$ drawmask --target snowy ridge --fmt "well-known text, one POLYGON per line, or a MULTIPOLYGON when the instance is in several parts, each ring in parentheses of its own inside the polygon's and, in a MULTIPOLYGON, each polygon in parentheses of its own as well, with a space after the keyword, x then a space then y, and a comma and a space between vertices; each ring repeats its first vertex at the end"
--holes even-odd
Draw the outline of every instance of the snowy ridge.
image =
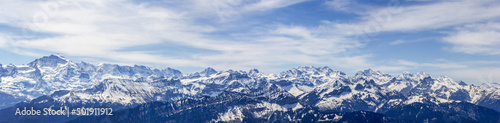
POLYGON ((183 76, 180 71, 169 68, 163 70, 148 68, 150 67, 136 65, 132 67, 128 66, 121 66, 113 64, 105 64, 93 65, 85 62, 75 63, 59 55, 50 55, 35 60, 26 65, 22 65, 18 66, 14 65, 1 65, 0 74, 0 91, 13 96, 20 100, 10 100, 0 101, 0 105, 8 106, 24 100, 30 100, 43 95, 48 95, 59 90, 80 90, 89 88, 98 83, 107 79, 130 79, 136 81, 151 81, 156 78, 163 77, 174 77, 183 76))
POLYGON ((350 78, 344 73, 339 71, 335 71, 326 66, 321 68, 309 67, 300 67, 289 70, 281 73, 280 76, 273 79, 276 83, 284 88, 295 96, 299 96, 312 91, 316 87, 318 87, 326 83, 339 82, 344 82, 350 78))
MULTIPOLYGON (((368 111, 383 113, 393 109, 418 104, 437 106, 451 104, 471 103, 500 111, 500 84, 490 83, 480 86, 468 85, 445 76, 433 77, 423 72, 417 73, 404 72, 396 77, 370 69, 360 71, 351 77, 343 72, 334 70, 328 67, 299 67, 277 74, 264 75, 254 68, 248 71, 235 70, 217 71, 211 67, 199 72, 188 74, 183 74, 177 70, 169 68, 161 70, 138 65, 130 66, 122 66, 111 64, 105 64, 93 65, 85 62, 75 63, 58 55, 51 55, 36 60, 26 65, 0 65, 0 99, 5 99, 0 102, 3 107, 11 106, 20 101, 29 101, 44 95, 49 95, 43 98, 50 98, 59 103, 86 104, 117 104, 126 106, 143 104, 153 102, 169 102, 190 99, 196 99, 208 97, 216 97, 232 92, 244 95, 253 100, 258 100, 262 102, 233 106, 223 110, 214 121, 237 121, 247 118, 250 109, 262 109, 249 113, 256 117, 268 117, 274 112, 293 112, 312 107, 321 111, 349 112, 360 111, 368 111)), ((331 120, 337 120, 343 117, 332 115, 331 120)))
POLYGON ((245 71, 235 71, 229 70, 227 71, 219 71, 208 76, 188 75, 178 78, 158 78, 152 81, 136 81, 128 79, 107 79, 87 89, 81 90, 74 90, 63 93, 52 94, 51 97, 55 100, 62 103, 80 103, 84 104, 107 103, 114 103, 127 106, 128 105, 140 104, 155 101, 174 101, 187 98, 194 99, 206 96, 210 96, 214 97, 225 91, 229 91, 248 94, 264 98, 273 103, 285 104, 297 102, 288 100, 297 100, 294 96, 274 84, 264 82, 248 77, 245 71), (248 85, 256 85, 254 86, 246 86, 248 85))

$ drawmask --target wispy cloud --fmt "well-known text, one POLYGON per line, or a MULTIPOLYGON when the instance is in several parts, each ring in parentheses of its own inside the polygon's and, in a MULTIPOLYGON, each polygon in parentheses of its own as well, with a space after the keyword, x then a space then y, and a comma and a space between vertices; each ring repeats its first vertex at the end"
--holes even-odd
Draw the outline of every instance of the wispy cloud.
MULTIPOLYGON (((404 7, 398 7, 388 8, 392 16, 388 19, 390 23, 383 27, 382 27, 381 31, 409 31, 431 29, 437 29, 445 27, 454 26, 469 23, 485 21, 491 19, 500 17, 500 13, 495 11, 500 11, 500 4, 493 0, 481 0, 477 1, 463 0, 457 1, 445 1, 432 4, 424 5, 420 5, 404 7)), ((379 10, 372 13, 384 13, 385 10, 379 10)))
POLYGON ((476 85, 483 83, 490 83, 494 82, 498 83, 498 80, 500 80, 500 68, 471 68, 467 69, 453 70, 449 70, 441 71, 440 73, 448 75, 456 80, 463 80, 476 85))
POLYGON ((452 51, 465 53, 472 54, 479 54, 496 55, 500 55, 500 24, 495 22, 491 22, 483 24, 472 24, 466 25, 462 27, 457 28, 455 32, 453 32, 448 36, 443 38, 444 41, 453 45, 454 46, 448 49, 452 50, 452 51))
POLYGON ((326 1, 325 4, 327 5, 331 8, 338 11, 347 11, 345 12, 351 11, 350 5, 355 1, 345 0, 329 0, 331 1, 326 1))
POLYGON ((197 16, 212 16, 216 17, 221 22, 234 21, 239 19, 246 14, 253 14, 281 8, 303 2, 309 0, 258 0, 254 1, 246 0, 219 0, 215 1, 199 0, 188 0, 183 3, 190 8, 186 8, 197 16))
MULTIPOLYGON (((248 1, 231 0, 211 2, 196 0, 186 2, 174 3, 183 6, 189 5, 199 7, 194 9, 183 9, 183 7, 174 7, 133 2, 122 0, 114 0, 112 1, 74 1, 70 3, 52 3, 52 13, 41 8, 36 11, 27 11, 23 9, 12 9, 18 13, 25 13, 15 17, 4 15, 13 20, 7 20, 6 24, 23 28, 25 24, 30 29, 41 35, 46 34, 52 34, 47 36, 31 38, 20 38, 12 40, 2 40, 2 48, 6 50, 15 48, 20 49, 33 49, 51 52, 56 52, 72 56, 96 57, 126 63, 162 64, 169 66, 178 67, 186 66, 191 67, 205 67, 210 66, 220 69, 248 69, 256 67, 262 67, 262 69, 276 69, 275 66, 292 65, 319 65, 338 64, 346 67, 367 66, 365 55, 344 56, 339 54, 347 49, 359 46, 358 42, 345 38, 341 35, 326 35, 325 30, 320 29, 322 25, 309 27, 297 25, 277 24, 267 24, 241 32, 235 37, 228 35, 224 37, 214 37, 210 35, 221 30, 220 25, 224 25, 224 20, 215 24, 196 22, 200 19, 209 18, 216 20, 229 18, 238 20, 247 14, 269 11, 306 1, 302 0, 287 1, 283 0, 257 1, 252 2, 248 1), (182 58, 175 57, 166 50, 162 49, 161 53, 154 53, 161 49, 127 50, 129 48, 151 45, 159 45, 169 43, 193 49, 200 49, 214 51, 213 53, 194 52, 182 58), (27 18, 38 17, 37 12, 46 13, 39 22, 30 20, 14 23, 15 18, 27 18)), ((27 1, 19 1, 15 3, 24 3, 34 7, 48 3, 34 3, 27 1)), ((3 4, 4 6, 17 6, 9 4, 3 4)), ((22 37, 22 33, 16 36, 22 37)))
POLYGON ((431 63, 420 63, 404 60, 398 60, 396 63, 396 64, 406 66, 415 68, 422 67, 427 67, 443 69, 452 69, 467 68, 467 65, 465 65, 457 63, 449 62, 431 63))
MULTIPOLYGON (((6 25, 20 31, 0 32, 0 49, 24 55, 38 56, 56 52, 65 55, 92 58, 119 63, 131 63, 175 67, 213 67, 217 69, 248 69, 256 67, 266 72, 277 72, 296 66, 322 66, 327 65, 350 72, 371 68, 389 72, 420 68, 452 70, 457 69, 468 69, 472 65, 446 61, 437 61, 417 62, 403 59, 389 62, 380 62, 385 60, 380 54, 364 52, 362 48, 370 48, 370 39, 377 38, 377 33, 392 32, 408 33, 444 29, 451 29, 452 33, 445 33, 444 43, 452 45, 451 51, 474 54, 493 54, 498 46, 498 41, 485 38, 496 36, 498 31, 491 20, 500 17, 500 3, 490 0, 471 1, 465 0, 427 2, 423 4, 401 5, 388 3, 388 6, 372 6, 356 1, 332 0, 323 1, 295 0, 260 0, 256 1, 240 0, 223 0, 213 1, 201 0, 169 1, 91 0, 67 0, 34 2, 30 0, 7 0, 0 5, 5 10, 0 13, 0 25, 6 25), (318 7, 333 7, 327 11, 342 11, 342 14, 355 14, 354 17, 342 18, 350 22, 336 20, 331 18, 317 17, 323 20, 310 20, 299 18, 276 18, 280 21, 268 22, 268 18, 273 18, 284 13, 272 13, 307 2, 312 2, 296 8, 307 7, 319 3, 318 7), (483 50, 460 49, 461 46, 474 46, 483 50), (181 47, 186 50, 180 51, 174 47, 181 47)), ((389 43, 393 45, 421 41, 417 39, 402 38, 389 43)), ((324 16, 320 14, 312 16, 324 16)))
MULTIPOLYGON (((36 32, 33 33, 42 33, 55 34, 51 36, 38 38, 21 38, 10 41, 11 46, 23 49, 35 49, 61 53, 76 56, 93 56, 113 59, 118 60, 124 60, 123 56, 118 54, 128 54, 128 60, 135 59, 133 62, 144 62, 180 64, 188 64, 193 62, 185 62, 185 60, 170 59, 159 55, 152 55, 135 51, 118 52, 118 50, 130 47, 160 43, 171 38, 172 34, 183 35, 193 35, 192 32, 197 33, 206 29, 202 25, 198 25, 187 22, 181 13, 158 7, 152 7, 141 4, 136 5, 119 1, 77 1, 78 8, 75 4, 61 3, 39 3, 40 7, 39 11, 32 14, 20 15, 29 18, 33 16, 34 20, 23 21, 21 25, 14 25, 12 26, 32 25, 27 28, 36 32), (48 11, 43 9, 45 4, 52 4, 53 11, 48 11)), ((27 1, 26 4, 34 4, 27 1)), ((19 37, 26 35, 20 34, 19 37)))
POLYGON ((395 40, 397 41, 393 41, 388 44, 393 45, 397 45, 402 44, 407 42, 408 41, 400 40, 395 40))
POLYGON ((360 15, 366 14, 367 9, 368 10, 380 8, 381 7, 377 7, 364 4, 358 2, 353 0, 328 0, 324 2, 324 6, 325 5, 329 8, 336 11, 347 13, 359 14, 360 15))
POLYGON ((421 5, 407 5, 403 6, 404 2, 397 2, 394 4, 389 4, 385 7, 379 7, 369 11, 365 11, 359 22, 342 24, 336 23, 332 23, 332 28, 347 30, 352 29, 349 31, 343 31, 347 34, 357 35, 362 34, 373 35, 382 32, 398 32, 419 31, 437 29, 458 26, 465 24, 489 21, 489 20, 499 18, 500 14, 496 11, 500 11, 500 3, 493 0, 481 0, 477 1, 463 0, 457 0, 455 1, 442 1, 421 5))

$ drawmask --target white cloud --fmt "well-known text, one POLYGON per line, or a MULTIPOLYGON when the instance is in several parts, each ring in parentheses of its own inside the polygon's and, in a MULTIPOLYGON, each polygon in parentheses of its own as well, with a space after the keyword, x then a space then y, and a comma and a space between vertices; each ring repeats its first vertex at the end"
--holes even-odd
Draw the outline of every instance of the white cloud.
POLYGON ((314 26, 304 26, 300 25, 259 23, 254 26, 245 26, 244 32, 223 32, 227 23, 245 21, 245 17, 281 8, 300 3, 307 0, 261 0, 257 1, 241 0, 227 0, 213 1, 201 0, 173 1, 163 5, 157 5, 146 2, 138 3, 125 0, 95 1, 66 1, 56 4, 57 8, 51 12, 43 9, 39 5, 46 5, 46 2, 32 2, 28 0, 12 1, 4 2, 0 7, 10 10, 10 14, 0 14, 0 22, 19 28, 27 27, 33 30, 37 30, 39 35, 48 34, 48 37, 22 38, 8 38, 0 37, 0 48, 20 54, 29 55, 45 55, 35 51, 56 52, 72 56, 95 57, 108 60, 112 60, 122 63, 157 64, 173 67, 213 67, 217 69, 248 69, 258 67, 264 71, 278 72, 282 70, 276 68, 301 65, 330 66, 340 67, 349 70, 361 70, 370 67, 382 70, 394 71, 418 67, 449 69, 466 69, 466 65, 443 62, 433 63, 419 63, 407 61, 399 61, 395 66, 383 65, 379 67, 374 67, 373 61, 369 60, 376 55, 356 52, 352 51, 362 47, 367 43, 348 37, 361 35, 365 32, 372 33, 387 31, 403 31, 431 29, 458 25, 471 22, 481 21, 497 17, 498 13, 490 12, 498 9, 497 4, 488 4, 489 8, 483 8, 489 1, 472 2, 468 1, 438 2, 434 4, 407 6, 399 8, 394 7, 382 8, 372 11, 366 11, 360 22, 348 23, 339 23, 327 21, 314 26), (203 49, 214 53, 195 52, 181 58, 169 53, 169 49, 156 49, 126 50, 130 48, 163 44, 174 44, 193 49, 203 49), (469 12, 459 14, 464 16, 455 16, 457 11, 449 10, 444 10, 437 12, 441 6, 447 6, 451 9, 462 8, 469 12), (33 22, 32 17, 39 17, 43 23, 33 22), (230 33, 221 37, 213 36, 219 32, 230 33), (40 14, 47 14, 46 21, 40 14), (371 28, 381 24, 383 28, 371 28), (437 16, 442 19, 434 20, 437 16))
POLYGON ((397 41, 393 41, 388 44, 393 45, 397 45, 402 44, 407 42, 408 41, 400 40, 395 40, 397 41))
MULTIPOLYGON (((44 2, 38 3, 41 7, 36 11, 31 14, 20 10, 20 13, 27 13, 24 15, 18 15, 27 18, 37 18, 33 20, 24 21, 19 24, 14 22, 8 23, 23 29, 24 25, 33 25, 27 28, 41 33, 55 34, 53 36, 38 38, 19 38, 11 41, 10 49, 35 49, 61 53, 76 56, 92 56, 117 60, 125 59, 119 54, 129 54, 127 60, 131 62, 139 61, 143 62, 183 64, 190 64, 184 60, 171 59, 158 55, 151 55, 146 53, 132 52, 123 52, 117 51, 130 47, 160 43, 169 38, 176 38, 174 37, 163 37, 166 35, 176 34, 183 35, 193 32, 197 32, 204 29, 204 27, 184 21, 186 21, 181 13, 180 13, 163 8, 147 6, 143 4, 133 4, 118 0, 116 1, 76 1, 77 5, 63 2, 59 3, 44 2), (43 9, 43 5, 54 4, 54 11, 48 11, 43 9), (139 59, 145 57, 150 59, 139 59)), ((28 5, 32 5, 36 3, 22 1, 28 5)), ((8 3, 3 6, 10 6, 8 3)))
POLYGON ((439 38, 431 37, 418 37, 420 38, 404 39, 405 40, 401 39, 397 40, 387 43, 390 45, 394 46, 404 44, 414 43, 421 42, 429 41, 440 40, 439 38))
POLYGON ((358 2, 354 0, 328 0, 324 2, 324 5, 333 10, 341 12, 350 13, 361 15, 365 14, 366 12, 366 11, 375 9, 381 7, 377 7, 364 4, 358 2))
POLYGON ((496 83, 500 82, 500 68, 495 67, 497 68, 487 67, 489 68, 474 68, 455 70, 445 70, 438 72, 445 75, 448 75, 456 80, 462 80, 470 84, 480 85, 482 83, 487 83, 496 82, 496 83))
MULTIPOLYGON (((456 31, 443 39, 448 43, 453 44, 452 51, 474 54, 500 54, 499 37, 497 24, 490 21, 500 19, 500 2, 492 0, 479 0, 475 1, 469 0, 454 0, 452 1, 434 1, 423 4, 405 5, 404 1, 400 1, 401 4, 388 4, 393 6, 383 7, 368 11, 362 11, 365 13, 360 14, 361 20, 348 23, 338 23, 325 21, 324 30, 330 30, 332 34, 338 34, 356 36, 362 41, 368 42, 379 33, 383 32, 416 33, 441 29, 446 29, 458 27, 456 31), (487 24, 480 23, 490 22, 487 24)), ((374 68, 384 71, 418 70, 431 71, 445 75, 450 75, 459 79, 470 80, 469 82, 476 82, 478 75, 489 75, 489 72, 495 74, 498 72, 491 72, 497 68, 488 69, 483 62, 492 63, 491 61, 475 61, 474 63, 450 61, 422 62, 423 63, 403 60, 399 60, 386 63, 380 63, 374 68), (472 69, 476 69, 472 71, 479 71, 484 70, 488 72, 477 72, 480 74, 470 74, 472 69)), ((345 11, 351 2, 333 0, 329 4, 333 9, 345 11)), ((405 43, 424 41, 433 37, 422 37, 418 39, 402 39, 390 42, 389 45, 399 45, 405 43)), ((500 81, 500 79, 492 79, 496 81, 500 81)))
POLYGON ((352 4, 353 1, 349 0, 329 0, 331 1, 326 1, 325 4, 329 6, 333 9, 339 11, 349 11, 351 10, 349 6, 351 4, 352 4))
POLYGON ((250 4, 244 7, 244 11, 264 11, 273 9, 280 8, 288 6, 302 2, 306 1, 308 0, 260 0, 260 1, 250 4))
POLYGON ((377 66, 372 69, 378 70, 383 72, 394 73, 400 72, 402 71, 409 70, 409 68, 405 66, 377 66))
POLYGON ((398 60, 396 63, 396 64, 405 66, 417 68, 420 67, 420 68, 423 67, 437 68, 442 69, 459 69, 466 68, 469 66, 458 63, 449 62, 433 63, 420 63, 404 60, 398 60))
MULTIPOLYGON (((440 2, 433 4, 424 5, 420 5, 405 7, 391 7, 386 10, 383 9, 370 14, 374 15, 374 13, 383 13, 388 10, 393 10, 389 11, 391 18, 390 16, 388 20, 386 25, 382 27, 381 31, 410 31, 415 30, 436 29, 446 27, 459 25, 463 24, 483 21, 500 17, 500 13, 496 12, 500 10, 500 4, 493 0, 480 0, 476 1, 466 0, 462 0, 458 1, 446 1, 440 2)), ((367 20, 371 20, 373 18, 366 18, 367 20)))
POLYGON ((312 37, 311 32, 310 30, 303 27, 297 26, 293 26, 287 27, 285 26, 281 26, 275 30, 272 31, 272 33, 287 35, 292 36, 296 36, 302 38, 310 38, 312 37))
POLYGON ((189 0, 186 2, 190 8, 186 8, 197 14, 196 16, 200 16, 200 15, 204 16, 208 15, 209 16, 216 16, 219 21, 224 22, 233 21, 237 20, 246 14, 250 14, 277 9, 303 2, 308 0, 219 0, 215 1, 205 0, 189 0))
POLYGON ((461 52, 471 54, 477 54, 500 55, 500 23, 492 22, 482 24, 470 24, 456 29, 456 31, 447 36, 443 38, 444 41, 453 45, 453 47, 449 49, 456 52, 461 52))
MULTIPOLYGON (((404 1, 387 6, 368 11, 363 11, 364 13, 360 15, 361 20, 348 23, 338 23, 325 21, 324 30, 330 30, 331 34, 335 34, 350 35, 356 37, 358 41, 367 44, 380 33, 386 32, 413 33, 417 34, 426 31, 426 32, 441 29, 445 29, 462 27, 455 32, 444 38, 445 41, 453 45, 450 49, 452 51, 471 54, 500 54, 498 40, 500 36, 497 28, 490 21, 500 18, 500 2, 493 0, 480 0, 476 1, 466 0, 455 0, 451 1, 439 1, 429 2, 424 4, 406 5, 404 1), (477 29, 471 25, 483 25, 481 29, 477 29), (490 22, 486 25, 476 23, 483 23, 490 22), (469 26, 461 27, 468 24, 469 26)), ((398 45, 406 43, 425 41, 433 41, 428 39, 433 37, 421 37, 418 39, 400 39, 395 41, 389 42, 389 45, 398 45)), ((347 4, 340 1, 329 1, 332 2, 338 2, 339 6, 347 4)), ((438 38, 432 40, 442 40, 438 38)))
MULTIPOLYGON (((209 17, 218 19, 222 16, 229 17, 272 10, 303 2, 304 0, 287 1, 283 0, 261 1, 254 2, 239 0, 213 1, 196 1, 176 3, 182 5, 193 2, 200 2, 194 6, 203 6, 200 8, 186 9, 182 7, 173 7, 132 2, 124 0, 100 1, 82 1, 70 3, 58 3, 54 13, 47 12, 35 6, 46 4, 44 2, 34 3, 27 1, 19 1, 0 5, 0 7, 14 8, 12 12, 22 13, 16 16, 8 15, 0 15, 0 18, 6 18, 7 24, 20 28, 27 24, 33 24, 29 29, 36 30, 39 35, 48 34, 48 36, 31 38, 17 38, 13 40, 1 40, 2 50, 18 49, 32 54, 34 50, 60 53, 71 56, 94 57, 102 59, 117 61, 116 63, 159 64, 171 67, 206 67, 211 66, 217 69, 247 69, 260 67, 265 70, 277 70, 275 66, 299 65, 316 65, 321 66, 328 65, 341 66, 347 68, 369 66, 366 59, 370 56, 362 55, 343 56, 338 54, 348 49, 360 46, 358 42, 345 38, 341 35, 325 35, 326 30, 321 30, 322 25, 308 27, 278 24, 270 24, 250 29, 255 31, 244 32, 237 36, 229 35, 225 37, 214 37, 210 34, 221 30, 220 24, 200 23, 195 21, 209 17), (214 53, 193 52, 182 58, 176 57, 163 49, 126 50, 129 48, 163 44, 168 43, 190 48, 213 51, 214 53), (19 21, 14 20, 25 18, 32 18, 39 12, 47 14, 47 18, 41 18, 40 23, 29 20, 19 21), (21 3, 31 6, 36 9, 26 9, 16 3, 21 3), (209 2, 208 6, 198 5, 204 3, 209 2), (199 13, 216 13, 204 15, 199 13), (242 6, 243 10, 237 10, 242 6)), ((15 52, 21 54, 28 54, 26 53, 15 52)))
POLYGON ((496 12, 500 10, 500 3, 493 0, 480 0, 476 1, 466 0, 456 0, 452 1, 443 1, 433 2, 428 4, 406 5, 403 6, 404 2, 396 2, 385 7, 374 8, 374 10, 366 11, 361 15, 361 21, 352 23, 331 23, 329 29, 340 29, 340 32, 349 35, 362 35, 366 34, 370 36, 376 35, 381 32, 400 32, 419 31, 436 29, 440 29, 448 27, 460 26, 465 24, 482 22, 500 18, 500 13, 496 12))

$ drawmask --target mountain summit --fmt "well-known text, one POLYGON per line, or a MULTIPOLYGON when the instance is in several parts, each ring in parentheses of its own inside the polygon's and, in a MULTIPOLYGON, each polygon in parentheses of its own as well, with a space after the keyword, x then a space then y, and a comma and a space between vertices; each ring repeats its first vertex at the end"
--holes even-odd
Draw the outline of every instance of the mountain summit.
POLYGON ((56 67, 60 64, 65 64, 72 61, 67 60, 67 59, 60 55, 51 55, 49 56, 45 56, 41 58, 37 59, 34 61, 29 63, 28 65, 32 67, 56 67))

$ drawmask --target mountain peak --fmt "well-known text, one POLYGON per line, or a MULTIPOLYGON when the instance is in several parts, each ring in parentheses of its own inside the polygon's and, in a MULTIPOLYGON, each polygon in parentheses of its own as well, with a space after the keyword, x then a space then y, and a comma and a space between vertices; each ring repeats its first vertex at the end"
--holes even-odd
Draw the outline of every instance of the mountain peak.
POLYGON ((290 70, 288 71, 295 71, 308 72, 306 71, 315 72, 331 72, 335 71, 327 66, 322 67, 306 66, 299 66, 301 67, 297 67, 290 70))
POLYGON ((373 81, 375 83, 379 85, 382 85, 387 83, 391 81, 393 78, 391 75, 383 73, 380 71, 376 71, 370 68, 368 69, 357 72, 353 78, 353 81, 357 81, 356 82, 361 80, 361 82, 369 81, 373 81))
POLYGON ((29 63, 28 65, 35 67, 35 66, 42 67, 57 67, 58 64, 65 64, 71 61, 68 60, 64 57, 58 54, 53 54, 49 56, 45 56, 41 58, 37 59, 34 61, 29 63))
POLYGON ((456 82, 460 84, 459 85, 465 86, 469 85, 468 84, 461 80, 456 82))
POLYGON ((341 71, 336 71, 326 66, 322 67, 306 66, 304 67, 297 67, 287 71, 281 73, 281 76, 296 76, 313 75, 332 75, 336 76, 337 75, 345 77, 347 77, 347 74, 341 71))
POLYGON ((49 56, 45 56, 41 58, 45 58, 56 59, 67 60, 65 57, 59 54, 52 54, 49 56))
POLYGON ((423 72, 413 73, 408 71, 404 71, 401 75, 408 76, 429 76, 427 73, 423 72))
POLYGON ((249 70, 249 74, 256 74, 261 72, 259 70, 254 68, 254 69, 249 70))
POLYGON ((365 70, 357 72, 355 76, 362 76, 360 75, 365 76, 369 76, 380 75, 384 75, 383 73, 379 71, 375 71, 370 68, 366 69, 368 70, 365 70))
POLYGON ((411 72, 406 71, 404 72, 397 77, 399 79, 410 80, 414 81, 418 81, 428 77, 432 77, 430 75, 424 72, 415 73, 411 73, 411 72))
POLYGON ((168 73, 166 74, 177 76, 182 76, 182 72, 176 69, 175 69, 168 67, 164 70, 168 73))
POLYGON ((209 76, 213 74, 216 74, 218 72, 216 70, 210 67, 207 67, 207 68, 200 72, 200 74, 205 76, 209 76))

